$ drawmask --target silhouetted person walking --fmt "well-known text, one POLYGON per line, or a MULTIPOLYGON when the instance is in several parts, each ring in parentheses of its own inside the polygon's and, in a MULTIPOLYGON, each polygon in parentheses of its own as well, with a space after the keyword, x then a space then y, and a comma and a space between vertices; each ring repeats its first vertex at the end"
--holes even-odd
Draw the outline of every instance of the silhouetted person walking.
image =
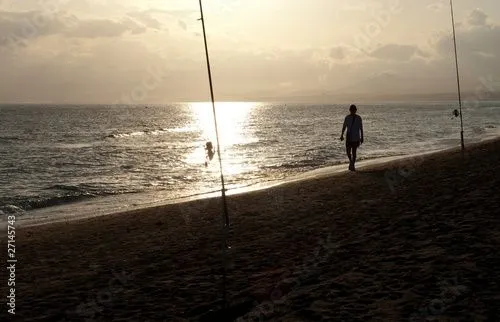
POLYGON ((344 121, 341 135, 340 140, 343 141, 344 139, 344 132, 347 127, 346 144, 346 152, 350 162, 349 165, 349 171, 355 171, 355 165, 357 153, 357 149, 363 142, 364 137, 363 132, 362 118, 358 115, 356 115, 357 108, 355 105, 351 105, 349 111, 350 109, 350 114, 346 116, 344 121))

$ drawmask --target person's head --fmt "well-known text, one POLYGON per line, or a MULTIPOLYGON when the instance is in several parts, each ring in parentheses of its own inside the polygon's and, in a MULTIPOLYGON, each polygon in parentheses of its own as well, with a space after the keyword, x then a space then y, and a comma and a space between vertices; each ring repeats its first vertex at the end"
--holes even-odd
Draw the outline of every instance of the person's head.
POLYGON ((351 114, 355 114, 357 110, 356 104, 355 106, 354 104, 350 106, 349 110, 351 114))

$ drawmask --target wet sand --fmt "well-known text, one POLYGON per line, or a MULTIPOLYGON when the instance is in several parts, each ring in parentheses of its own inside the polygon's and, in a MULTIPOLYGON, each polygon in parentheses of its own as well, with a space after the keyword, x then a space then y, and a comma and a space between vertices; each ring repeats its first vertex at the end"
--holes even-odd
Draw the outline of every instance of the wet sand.
POLYGON ((439 321, 500 321, 500 315, 500 152, 500 139, 468 147, 463 162, 459 151, 445 152, 372 166, 358 171, 291 183, 265 190, 230 196, 228 201, 231 223, 228 239, 231 247, 227 252, 227 310, 222 313, 223 280, 221 203, 218 198, 201 200, 64 223, 22 228, 17 231, 16 316, 20 321, 205 321, 256 321, 260 318, 267 321, 425 321, 434 318, 439 321))

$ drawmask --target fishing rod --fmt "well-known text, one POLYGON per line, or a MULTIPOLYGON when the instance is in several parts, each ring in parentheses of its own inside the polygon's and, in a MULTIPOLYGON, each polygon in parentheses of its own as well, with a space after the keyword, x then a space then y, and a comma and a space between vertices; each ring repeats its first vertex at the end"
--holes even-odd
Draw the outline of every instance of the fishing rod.
MULTIPOLYGON (((450 0, 451 18, 452 22, 453 38, 454 46, 455 62, 457 82, 458 92, 459 107, 459 111, 461 130, 460 134, 461 138, 461 145, 462 157, 464 156, 464 152, 465 148, 464 139, 463 120, 462 113, 462 106, 461 91, 460 80, 459 69, 457 49, 456 36, 455 26, 454 13, 453 4, 453 0, 450 0)), ((455 113, 455 117, 456 115, 458 113, 455 113)))
POLYGON ((207 66, 209 82, 211 98, 216 138, 217 146, 217 154, 219 159, 219 163, 221 184, 222 205, 223 217, 223 234, 224 238, 223 243, 223 303, 225 309, 227 306, 226 285, 227 273, 227 249, 230 248, 227 241, 229 226, 229 218, 227 205, 226 192, 223 171, 222 160, 220 150, 220 145, 217 121, 213 86, 210 63, 205 27, 202 0, 199 0, 200 13, 201 17, 200 19, 202 23, 204 42, 207 66))

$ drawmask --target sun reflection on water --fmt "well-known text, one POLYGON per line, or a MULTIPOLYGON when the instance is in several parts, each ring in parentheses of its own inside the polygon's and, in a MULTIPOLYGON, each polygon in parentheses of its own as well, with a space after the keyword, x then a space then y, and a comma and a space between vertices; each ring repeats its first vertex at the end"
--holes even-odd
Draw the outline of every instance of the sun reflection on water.
MULTIPOLYGON (((219 131, 219 137, 222 150, 223 149, 235 144, 245 143, 248 139, 244 137, 241 130, 241 126, 247 122, 250 110, 255 107, 255 103, 237 102, 218 102, 216 105, 217 123, 219 131)), ((195 123, 203 133, 202 135, 208 140, 215 142, 215 128, 212 107, 211 103, 206 103, 191 103, 190 105, 195 123)))
MULTIPOLYGON (((225 174, 230 175, 237 175, 254 169, 248 165, 248 161, 243 149, 236 149, 235 146, 241 146, 248 143, 257 142, 257 138, 253 136, 247 129, 251 110, 256 107, 256 103, 240 102, 217 102, 216 107, 217 124, 219 135, 221 154, 225 174)), ((216 149, 217 143, 213 112, 211 103, 201 102, 199 103, 190 103, 189 106, 192 112, 193 126, 201 133, 198 145, 186 158, 186 162, 190 164, 199 164, 205 161, 205 151, 204 146, 207 141, 211 141, 216 149)), ((217 153, 207 169, 211 172, 219 171, 217 153)))

